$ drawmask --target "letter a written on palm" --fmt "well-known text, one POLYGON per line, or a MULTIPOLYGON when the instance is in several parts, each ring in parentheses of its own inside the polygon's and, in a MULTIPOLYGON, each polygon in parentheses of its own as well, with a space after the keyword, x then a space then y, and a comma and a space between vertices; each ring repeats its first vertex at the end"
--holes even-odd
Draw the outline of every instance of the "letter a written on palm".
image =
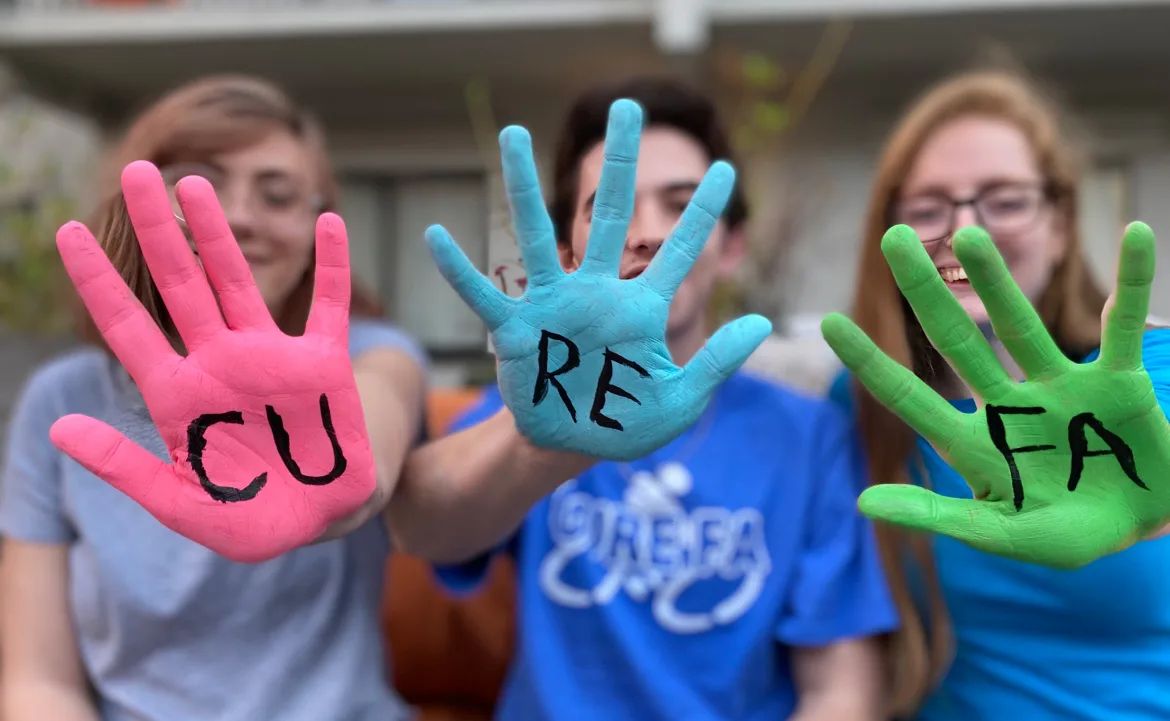
POLYGON ((168 193, 158 170, 147 162, 129 164, 122 175, 123 196, 146 263, 186 353, 177 351, 128 287, 88 230, 78 222, 62 226, 56 239, 66 270, 107 344, 137 385, 171 458, 160 459, 102 421, 79 415, 63 416, 50 430, 56 447, 140 504, 166 527, 235 561, 264 561, 317 539, 331 523, 350 515, 369 499, 376 487, 374 464, 348 352, 350 274, 346 233, 339 217, 325 213, 317 222, 314 298, 304 335, 286 336, 274 323, 208 181, 195 177, 182 179, 176 191, 199 258, 194 255, 174 217, 168 193))

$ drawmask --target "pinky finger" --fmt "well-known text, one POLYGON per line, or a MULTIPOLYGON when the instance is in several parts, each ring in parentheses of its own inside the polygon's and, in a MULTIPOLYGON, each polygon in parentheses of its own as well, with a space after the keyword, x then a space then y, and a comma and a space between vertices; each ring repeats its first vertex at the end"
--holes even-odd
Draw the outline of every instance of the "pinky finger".
POLYGON ((443 227, 436 225, 427 229, 425 238, 433 258, 440 272, 465 303, 481 318, 491 331, 495 331, 511 317, 513 300, 498 290, 490 280, 476 269, 456 242, 443 227))
POLYGON ((332 213, 321 214, 316 225, 316 259, 312 308, 306 326, 306 334, 318 333, 346 343, 347 337, 352 286, 347 234, 342 218, 332 213))

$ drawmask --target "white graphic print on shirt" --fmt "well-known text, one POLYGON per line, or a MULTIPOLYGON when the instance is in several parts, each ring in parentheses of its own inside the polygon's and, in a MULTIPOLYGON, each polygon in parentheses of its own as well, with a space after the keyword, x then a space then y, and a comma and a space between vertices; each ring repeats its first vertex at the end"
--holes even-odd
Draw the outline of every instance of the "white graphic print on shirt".
POLYGON ((762 515, 756 508, 731 509, 715 506, 699 506, 688 513, 682 501, 692 489, 693 477, 681 463, 667 462, 654 472, 642 471, 633 474, 620 501, 595 496, 577 489, 576 480, 559 487, 550 500, 549 525, 553 546, 540 564, 539 585, 549 600, 566 607, 581 608, 607 605, 622 591, 637 603, 650 602, 653 618, 663 628, 675 634, 695 634, 735 622, 756 603, 771 568, 762 515), (677 605, 682 594, 697 583, 715 577, 740 583, 722 600, 702 613, 683 612, 677 605), (601 565, 606 573, 593 588, 579 588, 563 580, 564 570, 576 559, 601 565))

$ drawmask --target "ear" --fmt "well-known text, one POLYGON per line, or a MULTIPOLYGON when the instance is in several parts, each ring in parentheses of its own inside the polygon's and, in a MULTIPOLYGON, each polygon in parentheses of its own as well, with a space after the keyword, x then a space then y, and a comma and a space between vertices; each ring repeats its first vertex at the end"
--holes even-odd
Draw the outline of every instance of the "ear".
POLYGON ((741 223, 736 228, 727 230, 724 234, 720 256, 718 262, 718 274, 720 278, 728 278, 733 276, 746 258, 748 253, 748 243, 745 224, 741 223))

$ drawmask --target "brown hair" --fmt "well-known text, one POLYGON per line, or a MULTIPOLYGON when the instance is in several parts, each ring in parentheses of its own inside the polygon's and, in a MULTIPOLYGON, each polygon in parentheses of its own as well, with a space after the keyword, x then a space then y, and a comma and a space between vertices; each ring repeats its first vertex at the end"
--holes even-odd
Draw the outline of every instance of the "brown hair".
MULTIPOLYGON (((666 126, 682 132, 689 136, 705 150, 710 161, 723 160, 733 163, 731 143, 712 100, 699 91, 677 80, 652 77, 634 77, 615 84, 598 86, 585 92, 576 99, 567 113, 557 142, 553 180, 553 199, 549 209, 558 243, 568 243, 577 200, 580 164, 582 157, 605 138, 610 106, 619 99, 631 99, 642 107, 644 126, 666 126)), ((734 229, 748 219, 748 208, 740 183, 736 182, 724 211, 724 217, 729 229, 734 229)))
MULTIPOLYGON (((859 281, 852 311, 854 320, 887 354, 929 383, 939 382, 948 365, 932 347, 899 290, 880 248, 882 236, 893 222, 892 211, 902 185, 924 143, 938 128, 958 118, 981 115, 1011 122, 1026 136, 1035 154, 1035 162, 1052 189, 1051 200, 1063 219, 1068 246, 1036 308, 1063 351, 1077 361, 1100 343, 1100 317, 1106 297, 1089 276, 1079 236, 1077 188, 1081 170, 1054 101, 1016 71, 991 70, 963 73, 928 90, 902 118, 884 145, 869 201, 859 268, 859 281)), ((881 523, 877 531, 883 560, 903 625, 888 641, 893 713, 912 713, 944 673, 953 652, 953 633, 926 536, 911 534, 881 523), (927 609, 919 609, 906 577, 912 567, 924 584, 927 609)), ((859 423, 872 483, 911 483, 909 462, 915 459, 915 432, 855 382, 859 423)))
MULTIPOLYGON (((218 76, 199 79, 173 90, 136 117, 120 143, 109 156, 98 185, 104 191, 89 226, 127 285, 175 345, 180 348, 177 332, 147 268, 120 189, 119 176, 124 167, 135 160, 146 160, 160 166, 182 161, 203 161, 214 155, 236 151, 251 146, 279 128, 298 136, 312 155, 321 207, 318 212, 335 211, 338 205, 338 189, 327 154, 324 135, 319 125, 309 114, 297 108, 283 92, 265 81, 243 76, 218 76)), ((294 287, 276 321, 284 333, 303 334, 312 299, 314 264, 310 262, 301 281, 294 287)), ((383 314, 376 300, 356 286, 352 292, 351 313, 357 316, 377 317, 383 314)), ((79 331, 84 340, 101 345, 105 342, 83 306, 78 303, 79 331)))

